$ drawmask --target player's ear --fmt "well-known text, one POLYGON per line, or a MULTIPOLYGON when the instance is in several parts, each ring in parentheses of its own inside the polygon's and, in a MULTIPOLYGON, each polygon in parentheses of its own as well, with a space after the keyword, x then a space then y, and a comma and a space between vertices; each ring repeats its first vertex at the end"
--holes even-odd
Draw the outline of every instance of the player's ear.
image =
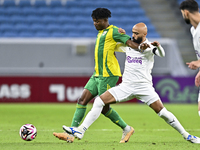
POLYGON ((184 14, 186 18, 187 17, 188 19, 189 11, 188 10, 184 10, 184 14))
POLYGON ((104 22, 108 22, 108 18, 106 18, 105 17, 104 22))

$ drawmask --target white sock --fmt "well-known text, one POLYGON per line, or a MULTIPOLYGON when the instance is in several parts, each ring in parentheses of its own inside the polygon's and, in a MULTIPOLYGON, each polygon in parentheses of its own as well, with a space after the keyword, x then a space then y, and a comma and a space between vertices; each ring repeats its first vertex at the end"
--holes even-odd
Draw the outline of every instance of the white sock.
POLYGON ((183 138, 186 139, 187 139, 187 138, 189 134, 190 133, 186 132, 182 134, 183 138))
POLYGON ((200 115, 200 111, 198 111, 199 117, 200 115))
POLYGON ((102 101, 100 97, 97 97, 94 102, 93 105, 92 109, 88 113, 83 122, 81 125, 81 126, 86 128, 87 130, 91 124, 100 116, 102 110, 105 105, 103 101, 102 101))
POLYGON ((128 124, 123 130, 126 131, 128 131, 129 132, 131 128, 128 124))
POLYGON ((184 136, 183 134, 187 133, 186 132, 182 125, 180 123, 174 115, 165 108, 164 108, 157 114, 162 118, 171 126, 175 129, 181 134, 184 136))
POLYGON ((81 124, 78 128, 79 131, 84 132, 88 129, 81 124))

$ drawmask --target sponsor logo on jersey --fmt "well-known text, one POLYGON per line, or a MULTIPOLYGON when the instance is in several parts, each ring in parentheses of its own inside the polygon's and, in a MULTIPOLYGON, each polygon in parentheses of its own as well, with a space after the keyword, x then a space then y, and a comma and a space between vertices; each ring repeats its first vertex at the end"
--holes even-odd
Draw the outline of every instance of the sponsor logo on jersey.
POLYGON ((129 56, 127 56, 126 59, 128 63, 137 63, 142 64, 142 58, 140 57, 135 57, 133 58, 129 56))

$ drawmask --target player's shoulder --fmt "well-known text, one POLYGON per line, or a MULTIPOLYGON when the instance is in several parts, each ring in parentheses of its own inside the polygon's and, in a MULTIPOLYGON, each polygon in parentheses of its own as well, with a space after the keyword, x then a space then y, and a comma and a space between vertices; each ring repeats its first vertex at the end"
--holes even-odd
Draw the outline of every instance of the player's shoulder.
POLYGON ((119 28, 117 26, 111 25, 106 29, 110 29, 109 30, 114 32, 112 33, 117 33, 119 28))
POLYGON ((146 40, 142 43, 149 43, 147 44, 151 43, 151 40, 150 42, 148 38, 146 38, 146 40))
POLYGON ((119 28, 116 26, 112 25, 112 29, 114 33, 117 33, 119 28))
POLYGON ((120 28, 114 25, 109 25, 113 28, 116 29, 120 28))
POLYGON ((117 29, 120 28, 114 25, 110 25, 107 29, 119 30, 117 29))

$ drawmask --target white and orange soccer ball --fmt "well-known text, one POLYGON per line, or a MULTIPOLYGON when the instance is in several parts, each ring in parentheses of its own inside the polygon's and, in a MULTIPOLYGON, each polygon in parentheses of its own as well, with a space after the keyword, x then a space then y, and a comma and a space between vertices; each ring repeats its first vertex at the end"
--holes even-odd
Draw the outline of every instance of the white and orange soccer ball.
POLYGON ((20 129, 19 134, 22 139, 26 141, 30 141, 34 140, 37 135, 37 130, 35 126, 31 124, 27 124, 23 125, 20 129))

